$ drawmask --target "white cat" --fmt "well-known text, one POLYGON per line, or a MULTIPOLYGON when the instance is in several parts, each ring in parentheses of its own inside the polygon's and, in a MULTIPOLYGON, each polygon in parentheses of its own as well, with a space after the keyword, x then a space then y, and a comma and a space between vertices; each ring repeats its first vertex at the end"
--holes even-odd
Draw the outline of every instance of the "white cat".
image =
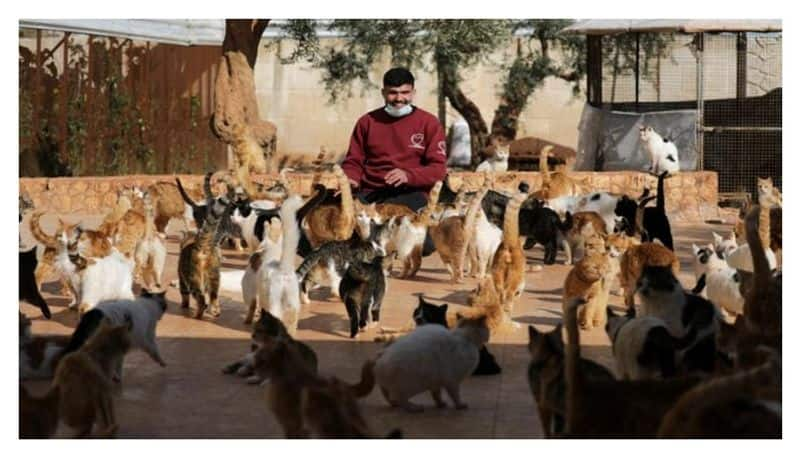
POLYGON ((651 164, 649 171, 654 174, 659 175, 665 171, 669 172, 670 175, 678 172, 680 167, 678 151, 676 145, 668 139, 663 138, 650 126, 641 126, 639 134, 642 142, 646 151, 650 154, 651 164))
POLYGON ((724 260, 738 247, 738 244, 734 233, 732 232, 729 238, 725 239, 721 236, 716 233, 717 232, 712 232, 713 239, 714 241, 713 248, 715 252, 719 257, 720 254, 724 260))
POLYGON ((482 208, 478 208, 477 223, 475 233, 468 247, 468 257, 470 264, 469 270, 470 274, 479 278, 484 278, 491 267, 494 254, 502 241, 503 232, 500 228, 489 222, 482 208))
POLYGON ((693 292, 698 293, 704 288, 706 297, 725 313, 733 315, 742 314, 743 310, 744 300, 739 288, 740 284, 740 277, 735 269, 731 268, 721 256, 716 252, 711 244, 703 249, 693 244, 693 251, 695 258, 695 273, 698 283, 693 292))
POLYGON ((76 294, 75 301, 69 307, 77 305, 80 312, 84 313, 95 307, 100 300, 121 299, 133 299, 132 289, 135 264, 134 260, 128 258, 112 247, 110 255, 100 258, 85 258, 78 256, 71 256, 67 248, 63 245, 66 241, 66 235, 62 235, 62 244, 56 257, 56 267, 67 279, 72 289, 76 294))
POLYGON ((422 406, 411 403, 409 399, 420 393, 430 392, 438 407, 444 407, 445 403, 441 400, 441 388, 446 390, 456 408, 462 409, 468 406, 460 400, 460 383, 472 373, 478 364, 480 348, 489 341, 489 333, 484 317, 477 320, 460 320, 456 328, 449 330, 441 325, 429 324, 417 327, 410 333, 398 339, 382 351, 375 363, 374 370, 375 379, 387 401, 393 406, 399 406, 410 412, 419 412, 423 410, 422 406))
POLYGON ((483 172, 487 171, 492 172, 504 172, 508 170, 508 160, 510 155, 509 150, 509 144, 502 145, 496 144, 494 155, 481 162, 477 167, 475 171, 478 172, 483 172))

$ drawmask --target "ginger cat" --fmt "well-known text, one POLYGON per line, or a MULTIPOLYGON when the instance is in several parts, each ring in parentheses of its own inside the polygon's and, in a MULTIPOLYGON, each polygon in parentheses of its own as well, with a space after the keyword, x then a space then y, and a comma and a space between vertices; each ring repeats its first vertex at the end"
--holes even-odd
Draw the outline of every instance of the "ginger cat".
POLYGON ((481 202, 483 197, 488 189, 484 189, 472 200, 465 216, 451 216, 442 220, 437 224, 429 227, 429 233, 435 245, 441 259, 450 273, 452 282, 457 283, 463 282, 463 269, 469 243, 474 238, 478 211, 481 211, 481 202))
POLYGON ((680 269, 680 264, 678 259, 674 252, 660 244, 648 242, 645 242, 640 244, 629 247, 620 258, 620 285, 624 290, 624 302, 626 307, 630 308, 634 306, 634 298, 636 290, 636 284, 645 266, 664 266, 671 267, 673 273, 677 276, 680 269))
MULTIPOLYGON (((171 219, 177 218, 183 221, 187 231, 194 226, 192 220, 191 211, 187 214, 183 198, 175 183, 163 181, 155 183, 147 187, 145 191, 150 197, 154 208, 155 216, 155 224, 157 232, 162 236, 166 236, 166 227, 171 219)), ((203 188, 199 187, 186 188, 187 193, 195 200, 204 200, 203 188)), ((143 207, 137 207, 135 200, 133 209, 136 209, 143 213, 143 207)))
POLYGON ((551 145, 546 145, 540 152, 539 166, 542 177, 542 185, 541 189, 533 194, 534 198, 541 200, 547 200, 565 196, 578 196, 584 193, 584 183, 568 176, 566 172, 562 171, 550 172, 547 161, 549 153, 554 147, 551 145))
POLYGON ((602 236, 594 231, 594 227, 590 224, 584 226, 581 232, 586 244, 586 254, 569 272, 564 282, 563 305, 565 307, 574 300, 579 298, 587 302, 578 308, 579 325, 585 330, 605 325, 610 286, 615 272, 611 264, 602 236))
POLYGON ((500 300, 504 304, 507 314, 511 313, 513 301, 520 297, 525 285, 525 268, 526 260, 519 235, 519 212, 522 202, 527 198, 527 194, 519 192, 509 202, 505 213, 503 227, 503 239, 494 256, 491 268, 491 276, 498 291, 500 300))
POLYGON ((596 233, 603 237, 607 236, 606 224, 604 220, 598 213, 591 211, 580 211, 572 215, 572 227, 563 235, 570 246, 570 250, 572 255, 572 259, 567 259, 573 261, 580 260, 585 253, 584 238, 581 234, 581 230, 585 225, 590 224, 596 233))
POLYGON ((340 192, 341 204, 322 204, 311 210, 305 218, 306 226, 306 235, 310 244, 315 249, 327 241, 342 241, 350 239, 356 226, 354 203, 349 181, 339 165, 334 167, 334 173, 337 179, 340 192))
POLYGON ((758 196, 758 203, 762 206, 782 208, 782 195, 779 189, 774 185, 771 177, 761 179, 763 178, 757 178, 758 196))

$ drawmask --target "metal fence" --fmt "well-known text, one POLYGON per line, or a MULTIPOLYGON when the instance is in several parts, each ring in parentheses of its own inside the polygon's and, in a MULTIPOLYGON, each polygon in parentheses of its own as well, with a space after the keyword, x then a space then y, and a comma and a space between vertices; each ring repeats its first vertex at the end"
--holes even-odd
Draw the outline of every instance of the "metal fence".
POLYGON ((636 46, 635 34, 602 37, 602 106, 607 109, 638 112, 648 112, 678 109, 697 109, 699 114, 698 143, 701 169, 716 171, 719 175, 719 191, 722 198, 741 197, 744 192, 756 195, 756 177, 771 177, 778 187, 782 187, 782 146, 782 33, 647 34, 641 33, 636 46), (665 46, 663 52, 654 52, 645 45, 659 39, 665 46))
POLYGON ((213 86, 221 51, 219 46, 199 46, 187 47, 40 30, 19 29, 19 140, 20 176, 73 176, 184 173, 198 173, 226 166, 226 146, 210 133, 209 120, 214 108, 213 86))

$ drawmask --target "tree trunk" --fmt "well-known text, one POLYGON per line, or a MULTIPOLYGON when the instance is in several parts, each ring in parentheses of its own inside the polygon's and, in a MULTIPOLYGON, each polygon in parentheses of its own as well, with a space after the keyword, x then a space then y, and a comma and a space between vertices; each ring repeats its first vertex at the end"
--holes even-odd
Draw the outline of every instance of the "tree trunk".
POLYGON ((215 110, 211 122, 212 132, 232 148, 236 161, 236 177, 251 196, 255 194, 249 175, 251 172, 263 173, 268 171, 269 158, 275 151, 277 130, 275 124, 259 119, 258 106, 255 93, 254 68, 261 36, 270 20, 236 19, 238 20, 226 20, 226 30, 223 46, 223 51, 215 84, 215 110))
POLYGON ((475 166, 480 162, 482 153, 487 145, 488 135, 488 129, 477 105, 473 102, 462 92, 458 86, 455 74, 455 69, 449 66, 440 65, 442 78, 441 88, 445 96, 456 111, 459 112, 468 124, 470 132, 471 152, 471 165, 475 166))
MULTIPOLYGON (((530 96, 542 83, 547 73, 538 74, 534 71, 542 72, 543 68, 534 69, 525 57, 518 56, 511 67, 505 87, 498 106, 495 111, 491 129, 491 137, 503 137, 507 142, 516 138, 520 115, 524 109, 530 96)), ((538 62, 531 62, 534 66, 538 62)))

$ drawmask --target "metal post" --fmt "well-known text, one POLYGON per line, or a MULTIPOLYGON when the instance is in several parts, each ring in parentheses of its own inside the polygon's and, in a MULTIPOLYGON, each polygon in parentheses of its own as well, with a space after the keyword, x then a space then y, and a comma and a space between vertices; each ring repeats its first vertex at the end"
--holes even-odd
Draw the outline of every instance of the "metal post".
POLYGON ((744 31, 737 33, 737 42, 736 79, 736 98, 739 103, 746 98, 747 80, 747 35, 744 31))
POLYGON ((640 89, 640 32, 635 32, 635 50, 636 54, 635 59, 635 70, 634 68, 635 76, 635 108, 637 112, 639 111, 640 89))
POLYGON ((68 98, 69 82, 68 77, 69 73, 68 62, 70 32, 64 32, 64 47, 62 53, 63 58, 62 63, 62 75, 60 83, 60 96, 61 102, 59 105, 59 120, 61 136, 59 143, 59 154, 61 162, 67 162, 66 144, 69 136, 67 120, 68 108, 68 98))
POLYGON ((41 105, 40 99, 41 87, 41 68, 42 64, 41 53, 41 29, 36 29, 36 49, 35 68, 33 90, 32 130, 33 136, 33 144, 38 151, 39 146, 40 122, 39 109, 41 105))
POLYGON ((587 88, 588 102, 595 107, 600 108, 603 102, 602 91, 602 36, 598 35, 589 35, 587 38, 587 88))
POLYGON ((698 158, 699 162, 698 166, 699 170, 704 170, 704 119, 703 70, 704 34, 702 32, 695 34, 696 55, 697 101, 697 123, 696 127, 697 145, 698 158))

